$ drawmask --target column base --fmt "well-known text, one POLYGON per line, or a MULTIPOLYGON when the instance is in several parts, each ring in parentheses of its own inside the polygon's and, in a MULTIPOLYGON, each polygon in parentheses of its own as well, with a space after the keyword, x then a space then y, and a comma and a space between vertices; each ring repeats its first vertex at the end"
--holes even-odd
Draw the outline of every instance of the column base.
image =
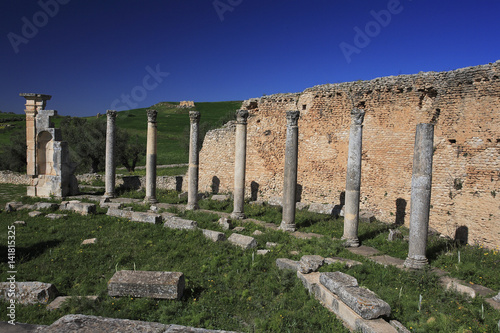
POLYGON ((198 210, 199 208, 198 204, 196 203, 197 204, 188 203, 186 206, 186 210, 198 210))
POLYGON ((343 243, 344 247, 359 247, 360 245, 359 239, 357 238, 349 238, 343 237, 340 239, 346 241, 343 243))
POLYGON ((144 203, 155 204, 159 202, 155 197, 145 197, 144 202, 144 203))
POLYGON ((291 224, 283 222, 282 222, 279 228, 279 230, 281 230, 287 232, 295 232, 296 230, 296 226, 295 224, 291 224))
POLYGON ((105 193, 102 197, 102 199, 110 199, 115 198, 115 194, 113 193, 105 193))
POLYGON ((233 219, 242 220, 246 218, 246 215, 244 213, 240 212, 234 212, 230 214, 231 219, 233 219))
POLYGON ((428 261, 426 257, 424 256, 417 256, 413 257, 407 257, 407 258, 404 263, 404 267, 414 269, 421 269, 425 268, 428 264, 428 261))

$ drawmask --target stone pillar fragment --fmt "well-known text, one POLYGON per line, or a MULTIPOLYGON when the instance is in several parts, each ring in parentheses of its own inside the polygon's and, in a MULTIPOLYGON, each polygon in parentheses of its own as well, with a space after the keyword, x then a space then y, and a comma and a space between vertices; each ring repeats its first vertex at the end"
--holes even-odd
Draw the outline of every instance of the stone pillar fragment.
POLYGON ((36 117, 39 111, 45 109, 47 100, 50 100, 52 96, 50 95, 39 94, 29 93, 21 93, 20 96, 26 99, 25 107, 26 119, 26 132, 27 154, 27 175, 32 176, 38 175, 36 168, 36 160, 37 162, 36 153, 37 149, 36 144, 36 137, 37 133, 36 124, 36 117))
POLYGON ((199 208, 198 203, 198 187, 199 165, 199 156, 198 145, 199 129, 200 113, 197 111, 189 111, 190 123, 190 141, 189 158, 188 181, 188 203, 186 209, 191 210, 195 210, 199 208))
POLYGON ((283 198, 283 206, 282 221, 279 230, 295 232, 295 219, 296 199, 297 177, 298 153, 298 120, 300 116, 300 111, 287 111, 286 114, 287 122, 286 143, 285 158, 284 175, 283 198))
POLYGON ((148 203, 157 203, 158 201, 156 198, 156 175, 157 153, 157 110, 147 110, 148 123, 147 136, 146 168, 146 196, 144 201, 148 203))
POLYGON ((107 119, 106 142, 106 153, 105 176, 105 191, 104 198, 111 198, 115 197, 115 154, 114 152, 115 148, 115 140, 116 136, 115 129, 115 124, 117 112, 113 110, 107 110, 107 119))
POLYGON ((345 246, 351 247, 355 247, 359 246, 358 234, 359 214, 360 191, 361 177, 362 136, 363 123, 365 111, 361 109, 353 108, 351 111, 351 122, 349 142, 346 178, 345 206, 344 211, 344 233, 342 239, 345 240, 345 246))
POLYGON ((405 261, 404 266, 409 268, 420 269, 424 268, 428 263, 426 256, 426 252, 430 207, 432 176, 433 147, 434 125, 422 123, 417 125, 414 150, 411 195, 410 220, 409 251, 407 259, 405 261))
POLYGON ((235 139, 235 161, 234 184, 234 208, 230 218, 237 219, 245 219, 244 208, 245 177, 246 161, 246 150, 247 128, 247 119, 249 115, 248 111, 242 109, 237 112, 237 118, 235 139))

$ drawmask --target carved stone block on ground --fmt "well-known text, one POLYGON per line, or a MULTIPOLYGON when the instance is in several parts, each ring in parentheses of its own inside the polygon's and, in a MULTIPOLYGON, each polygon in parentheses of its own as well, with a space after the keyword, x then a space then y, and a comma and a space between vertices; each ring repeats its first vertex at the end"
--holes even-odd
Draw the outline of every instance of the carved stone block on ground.
POLYGON ((320 283, 333 293, 338 295, 342 288, 347 287, 358 286, 357 279, 347 274, 340 272, 328 272, 324 273, 321 273, 319 279, 320 283))
POLYGON ((120 296, 147 297, 161 299, 180 299, 183 295, 185 284, 183 273, 179 272, 142 271, 133 271, 123 270, 115 273, 108 283, 108 292, 109 296, 120 296))
POLYGON ((337 257, 334 257, 330 258, 325 258, 325 264, 329 265, 332 264, 337 263, 341 263, 348 267, 352 267, 357 265, 361 265, 362 263, 358 261, 337 257))
POLYGON ((86 239, 82 241, 81 245, 83 245, 96 244, 97 242, 97 238, 93 238, 89 239, 86 239))
POLYGON ((53 284, 40 282, 34 282, 16 282, 12 283, 6 282, 0 283, 0 299, 7 301, 10 299, 15 299, 17 303, 25 305, 38 303, 47 304, 49 300, 55 297, 59 293, 53 284), (9 293, 13 293, 14 297, 10 297, 9 293))
POLYGON ((131 219, 132 213, 131 211, 113 208, 111 206, 109 209, 108 207, 107 215, 110 216, 124 218, 131 219))
POLYGON ((289 269, 297 271, 299 270, 300 263, 299 261, 295 261, 287 258, 279 258, 276 260, 276 264, 279 269, 289 269))
POLYGON ((376 220, 374 214, 368 211, 361 210, 359 214, 359 221, 365 223, 370 223, 375 221, 376 220))
POLYGON ((48 214, 44 217, 55 220, 56 219, 66 218, 67 216, 67 214, 48 214))
POLYGON ((57 210, 59 207, 59 205, 55 203, 39 202, 34 204, 34 209, 38 210, 40 209, 44 209, 57 210))
POLYGON ((335 210, 335 205, 331 204, 324 204, 312 203, 314 204, 310 204, 309 207, 308 211, 316 213, 331 215, 337 214, 338 213, 336 209, 335 210))
POLYGON ((15 211, 19 209, 23 206, 23 203, 21 202, 8 202, 5 207, 5 212, 11 212, 15 211))
POLYGON ((215 242, 221 241, 225 241, 226 239, 226 237, 224 233, 210 230, 204 229, 202 229, 202 232, 205 237, 215 242))
POLYGON ((391 311, 389 304, 382 300, 374 293, 368 289, 361 287, 352 287, 348 286, 339 289, 339 293, 337 294, 341 300, 357 313, 364 319, 374 319, 382 316, 386 316, 390 315, 391 311))
POLYGON ((228 239, 229 242, 244 249, 248 249, 257 247, 257 241, 252 237, 239 234, 233 233, 228 239))
POLYGON ((228 195, 213 195, 211 198, 211 200, 218 201, 225 201, 230 199, 230 196, 228 195))
POLYGON ((163 215, 164 221, 165 219, 164 227, 169 228, 175 229, 192 230, 196 229, 198 226, 196 221, 189 220, 180 218, 175 216, 171 216, 163 215))
POLYGON ((43 214, 39 211, 35 211, 37 210, 30 212, 27 214, 31 217, 36 217, 41 215, 43 214))
POLYGON ((265 255, 271 251, 266 249, 260 249, 262 250, 257 250, 257 255, 265 255))
POLYGON ((153 213, 141 212, 132 212, 131 216, 131 220, 137 222, 150 223, 157 224, 162 222, 162 220, 161 215, 153 213))
POLYGON ((300 261, 299 268, 299 272, 306 274, 308 273, 317 271, 324 263, 324 258, 318 255, 303 255, 300 261))
POLYGON ((225 217, 221 217, 218 221, 218 223, 224 230, 228 230, 233 228, 233 226, 230 219, 229 219, 225 217))
POLYGON ((63 201, 59 207, 60 210, 66 210, 75 212, 80 214, 83 215, 95 214, 96 212, 96 205, 91 203, 84 203, 76 200, 74 201, 63 201))

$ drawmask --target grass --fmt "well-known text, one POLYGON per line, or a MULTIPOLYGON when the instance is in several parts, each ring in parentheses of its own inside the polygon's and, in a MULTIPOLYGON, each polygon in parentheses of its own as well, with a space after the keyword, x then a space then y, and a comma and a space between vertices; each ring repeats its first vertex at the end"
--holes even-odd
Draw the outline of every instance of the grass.
MULTIPOLYGON (((157 168, 156 173, 157 176, 173 176, 184 175, 187 173, 188 167, 186 166, 181 166, 179 167, 157 168)), ((146 169, 137 169, 133 172, 129 172, 123 169, 117 169, 115 174, 120 174, 126 176, 146 176, 146 169)))
MULTIPOLYGON (((17 280, 34 280, 54 283, 62 295, 100 295, 100 301, 93 303, 83 300, 73 300, 58 311, 48 312, 41 306, 17 306, 16 313, 20 322, 49 324, 65 314, 76 313, 169 323, 214 329, 235 330, 245 332, 346 332, 338 320, 307 293, 293 272, 277 270, 274 260, 284 257, 297 260, 304 254, 316 254, 325 257, 339 256, 360 261, 364 264, 350 268, 337 264, 322 267, 320 271, 341 271, 356 277, 360 285, 369 288, 391 305, 392 311, 389 319, 399 320, 413 332, 495 332, 500 314, 489 306, 482 297, 470 299, 458 294, 446 291, 440 285, 437 276, 429 270, 406 272, 391 266, 385 268, 346 250, 339 239, 343 229, 343 220, 305 211, 297 211, 297 226, 300 231, 320 233, 326 237, 301 240, 279 231, 266 230, 261 226, 251 223, 234 221, 237 226, 245 226, 241 234, 252 235, 256 229, 265 233, 255 236, 260 250, 268 242, 279 243, 267 256, 257 256, 253 251, 243 251, 226 243, 214 243, 204 238, 200 231, 169 230, 158 225, 136 223, 104 215, 105 210, 100 210, 98 215, 88 217, 72 214, 65 220, 48 221, 43 217, 29 218, 26 211, 10 213, 0 212, 0 228, 4 230, 15 221, 24 220, 28 225, 16 227, 17 280), (186 291, 182 299, 178 301, 109 297, 106 293, 106 284, 117 269, 135 269, 141 270, 182 271, 186 277, 186 291), (98 237, 98 244, 89 246, 80 245, 83 239, 98 237), (301 252, 292 255, 291 251, 301 252)), ((496 290, 500 289, 497 278, 500 274, 499 253, 472 246, 462 246, 438 237, 429 237, 428 256, 432 265, 447 270, 452 275, 458 275, 496 290), (462 261, 458 264, 458 250, 462 261)), ((376 223, 360 223, 359 235, 365 245, 374 246, 384 253, 405 258, 408 244, 403 241, 387 242, 388 224, 376 223)), ((218 215, 170 208, 180 216, 197 221, 200 227, 225 232, 217 223, 218 215)), ((247 215, 277 224, 281 222, 281 209, 277 207, 249 205, 244 207, 247 215)), ((231 200, 221 202, 200 200, 201 208, 232 212, 231 200)), ((0 279, 6 280, 6 232, 0 235, 0 279)), ((185 199, 179 199, 177 191, 158 191, 158 201, 169 203, 185 203, 185 199)), ((21 186, 9 185, 5 192, 22 199, 27 203, 39 200, 23 197, 25 188, 21 186)), ((142 199, 145 191, 128 191, 122 195, 142 199)), ((135 210, 147 210, 143 204, 134 204, 135 210)), ((8 199, 0 193, 0 204, 8 199)), ((6 309, 2 305, 0 315, 4 317, 6 309)))

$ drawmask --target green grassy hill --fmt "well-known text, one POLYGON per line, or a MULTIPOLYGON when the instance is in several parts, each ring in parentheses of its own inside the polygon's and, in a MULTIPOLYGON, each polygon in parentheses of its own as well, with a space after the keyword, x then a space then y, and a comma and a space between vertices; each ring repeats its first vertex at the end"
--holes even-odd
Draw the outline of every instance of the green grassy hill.
MULTIPOLYGON (((188 134, 189 124, 189 118, 188 113, 190 109, 180 109, 174 106, 180 103, 172 102, 162 102, 148 108, 144 108, 118 112, 116 125, 126 130, 133 136, 137 135, 139 141, 146 143, 147 127, 147 120, 146 109, 155 109, 158 111, 157 124, 158 128, 157 147, 158 158, 157 161, 158 165, 184 163, 188 163, 188 152, 183 142, 188 134)), ((224 102, 202 102, 196 103, 195 109, 201 113, 200 130, 206 129, 220 127, 241 107, 242 101, 226 101, 224 102)), ((9 144, 12 135, 20 131, 25 131, 25 115, 0 113, 0 153, 2 148, 9 144), (2 122, 2 119, 11 119, 7 122, 2 122)), ((58 128, 62 117, 58 116, 53 119, 54 125, 58 128)), ((145 160, 143 159, 138 165, 145 165, 145 160)), ((105 122, 107 117, 103 116, 100 119, 105 122)), ((87 119, 92 118, 96 117, 87 117, 87 119)))

